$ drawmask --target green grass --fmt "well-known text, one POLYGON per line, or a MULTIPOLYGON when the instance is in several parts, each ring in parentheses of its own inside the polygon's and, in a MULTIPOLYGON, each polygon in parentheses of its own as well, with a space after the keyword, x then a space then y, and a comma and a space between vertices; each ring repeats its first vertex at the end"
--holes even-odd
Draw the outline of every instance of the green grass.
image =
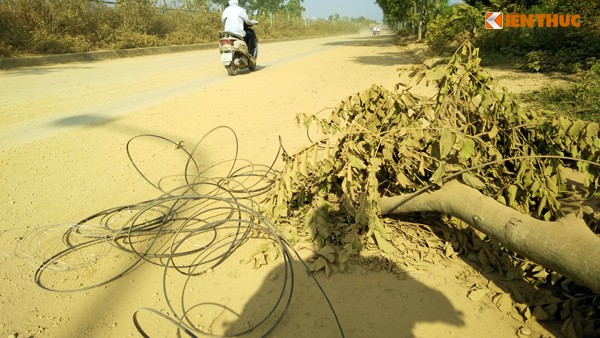
POLYGON ((582 72, 581 80, 569 85, 563 86, 552 85, 548 86, 541 90, 537 90, 521 94, 520 99, 532 108, 536 110, 542 110, 560 114, 575 118, 596 122, 600 122, 600 63, 593 65, 589 71, 582 72))

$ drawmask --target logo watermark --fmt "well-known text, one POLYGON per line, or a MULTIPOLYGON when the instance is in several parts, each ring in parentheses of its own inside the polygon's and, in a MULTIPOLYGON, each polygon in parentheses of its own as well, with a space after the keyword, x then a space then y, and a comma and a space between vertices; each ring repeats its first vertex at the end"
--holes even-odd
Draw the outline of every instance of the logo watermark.
POLYGON ((581 23, 581 16, 578 14, 529 14, 511 13, 505 14, 501 12, 485 12, 485 25, 486 29, 521 28, 526 27, 544 27, 548 28, 569 27, 580 27, 581 23))

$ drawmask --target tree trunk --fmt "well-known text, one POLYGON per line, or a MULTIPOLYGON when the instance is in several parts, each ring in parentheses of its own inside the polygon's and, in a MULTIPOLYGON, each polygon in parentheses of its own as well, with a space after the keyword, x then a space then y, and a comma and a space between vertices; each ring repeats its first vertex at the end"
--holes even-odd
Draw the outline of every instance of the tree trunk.
POLYGON ((487 235, 507 248, 549 269, 557 272, 581 285, 586 286, 596 293, 600 293, 600 237, 593 233, 585 223, 572 214, 553 222, 547 222, 535 219, 504 205, 457 181, 450 181, 438 190, 430 190, 420 194, 410 194, 382 198, 381 203, 382 215, 402 214, 406 213, 434 211, 458 218, 487 235))
POLYGON ((423 35, 423 5, 422 0, 418 0, 418 36, 417 41, 420 42, 422 41, 423 35))

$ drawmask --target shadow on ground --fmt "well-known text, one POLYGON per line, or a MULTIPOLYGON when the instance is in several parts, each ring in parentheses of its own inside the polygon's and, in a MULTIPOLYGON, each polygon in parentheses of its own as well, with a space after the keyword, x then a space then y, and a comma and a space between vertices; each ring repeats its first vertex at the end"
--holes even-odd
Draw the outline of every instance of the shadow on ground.
MULTIPOLYGON (((219 268, 197 277, 177 299, 188 308, 180 322, 192 330, 194 336, 213 335, 231 337, 349 337, 388 337, 409 338, 416 337, 413 331, 419 323, 445 323, 451 333, 453 327, 461 327, 465 325, 463 314, 457 311, 445 295, 425 285, 412 277, 410 272, 394 267, 395 273, 377 272, 354 265, 350 273, 336 273, 327 278, 322 270, 314 275, 320 284, 316 283, 303 264, 296 259, 290 264, 285 264, 280 256, 277 264, 270 264, 257 269, 250 264, 241 264, 234 254, 219 268), (324 295, 328 297, 330 305, 324 295)), ((149 337, 180 335, 175 326, 150 314, 144 314, 140 318, 149 337)), ((177 283, 169 284, 170 289, 178 289, 177 283)))
MULTIPOLYGON (((412 331, 417 323, 428 322, 440 322, 462 327, 464 323, 462 316, 442 293, 427 286, 412 278, 408 272, 392 273, 371 271, 358 266, 354 267, 354 271, 348 274, 334 274, 327 279, 322 271, 316 275, 325 293, 334 307, 330 308, 318 286, 300 263, 294 263, 295 275, 294 293, 288 311, 278 327, 273 332, 273 336, 300 337, 342 337, 331 308, 335 309, 342 329, 346 337, 415 337, 412 331)), ((259 291, 248 302, 238 320, 230 324, 227 334, 234 334, 246 325, 249 320, 265 309, 264 298, 275 294, 279 283, 268 277, 263 283, 259 291)), ((279 265, 275 270, 280 270, 279 276, 284 270, 279 265)), ((259 330, 250 336, 260 336, 259 330)))
POLYGON ((401 51, 399 48, 397 52, 390 52, 376 49, 378 48, 398 46, 402 43, 397 42, 395 35, 377 35, 379 36, 349 38, 342 41, 337 41, 324 44, 330 46, 364 47, 373 47, 372 53, 351 58, 355 63, 366 65, 371 65, 386 66, 415 64, 420 62, 413 51, 401 51))
POLYGON ((96 115, 88 114, 86 115, 76 115, 63 118, 53 121, 52 124, 59 126, 65 126, 69 127, 76 126, 96 126, 106 124, 114 120, 114 118, 96 115))
MULTIPOLYGON (((496 264, 505 267, 514 266, 514 262, 510 260, 508 253, 502 251, 502 255, 498 254, 498 244, 492 244, 489 239, 482 239, 478 233, 473 229, 469 227, 463 229, 453 228, 447 225, 440 217, 440 215, 431 215, 425 218, 412 215, 415 222, 429 225, 435 234, 440 240, 457 243, 461 243, 461 247, 458 256, 475 271, 507 294, 513 302, 513 306, 517 304, 532 304, 541 299, 549 295, 550 291, 541 287, 527 282, 523 279, 518 277, 510 278, 505 274, 498 271, 496 267, 489 265, 484 267, 480 262, 479 258, 482 255, 493 255, 490 261, 495 260, 496 264), (466 245, 469 247, 469 252, 462 247, 466 245)), ((550 332, 556 337, 564 337, 561 331, 561 323, 557 321, 537 321, 540 325, 550 332)), ((402 217, 389 217, 401 221, 402 217)))
POLYGON ((376 36, 364 37, 365 36, 350 38, 345 38, 341 40, 326 43, 325 46, 353 46, 362 47, 366 46, 377 47, 387 47, 396 45, 394 41, 396 35, 380 35, 376 36))

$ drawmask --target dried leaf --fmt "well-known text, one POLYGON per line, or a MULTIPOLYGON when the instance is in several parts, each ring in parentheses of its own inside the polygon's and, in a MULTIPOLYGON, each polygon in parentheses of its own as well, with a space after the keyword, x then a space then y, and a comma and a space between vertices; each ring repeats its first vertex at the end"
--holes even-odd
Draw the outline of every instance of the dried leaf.
POLYGON ((505 294, 496 294, 492 299, 493 303, 502 311, 506 313, 508 313, 512 310, 514 309, 512 300, 511 300, 510 296, 509 296, 505 294))
POLYGON ((330 245, 326 245, 316 252, 323 257, 328 261, 332 263, 335 261, 335 249, 330 245))
POLYGON ((378 231, 374 231, 373 233, 375 237, 379 249, 388 254, 392 254, 396 252, 397 250, 394 246, 384 239, 378 231))
POLYGON ((489 290, 483 289, 476 289, 469 291, 467 295, 468 298, 475 301, 480 301, 487 295, 488 291, 489 290))
POLYGON ((444 256, 449 259, 456 257, 457 254, 456 253, 453 248, 452 244, 450 242, 446 242, 444 245, 444 256))
POLYGON ((324 268, 326 264, 326 260, 322 257, 320 257, 310 266, 310 270, 314 272, 316 272, 324 268))
POLYGON ((540 305, 533 307, 533 316, 538 320, 542 321, 546 321, 552 319, 545 311, 541 305, 540 305))

